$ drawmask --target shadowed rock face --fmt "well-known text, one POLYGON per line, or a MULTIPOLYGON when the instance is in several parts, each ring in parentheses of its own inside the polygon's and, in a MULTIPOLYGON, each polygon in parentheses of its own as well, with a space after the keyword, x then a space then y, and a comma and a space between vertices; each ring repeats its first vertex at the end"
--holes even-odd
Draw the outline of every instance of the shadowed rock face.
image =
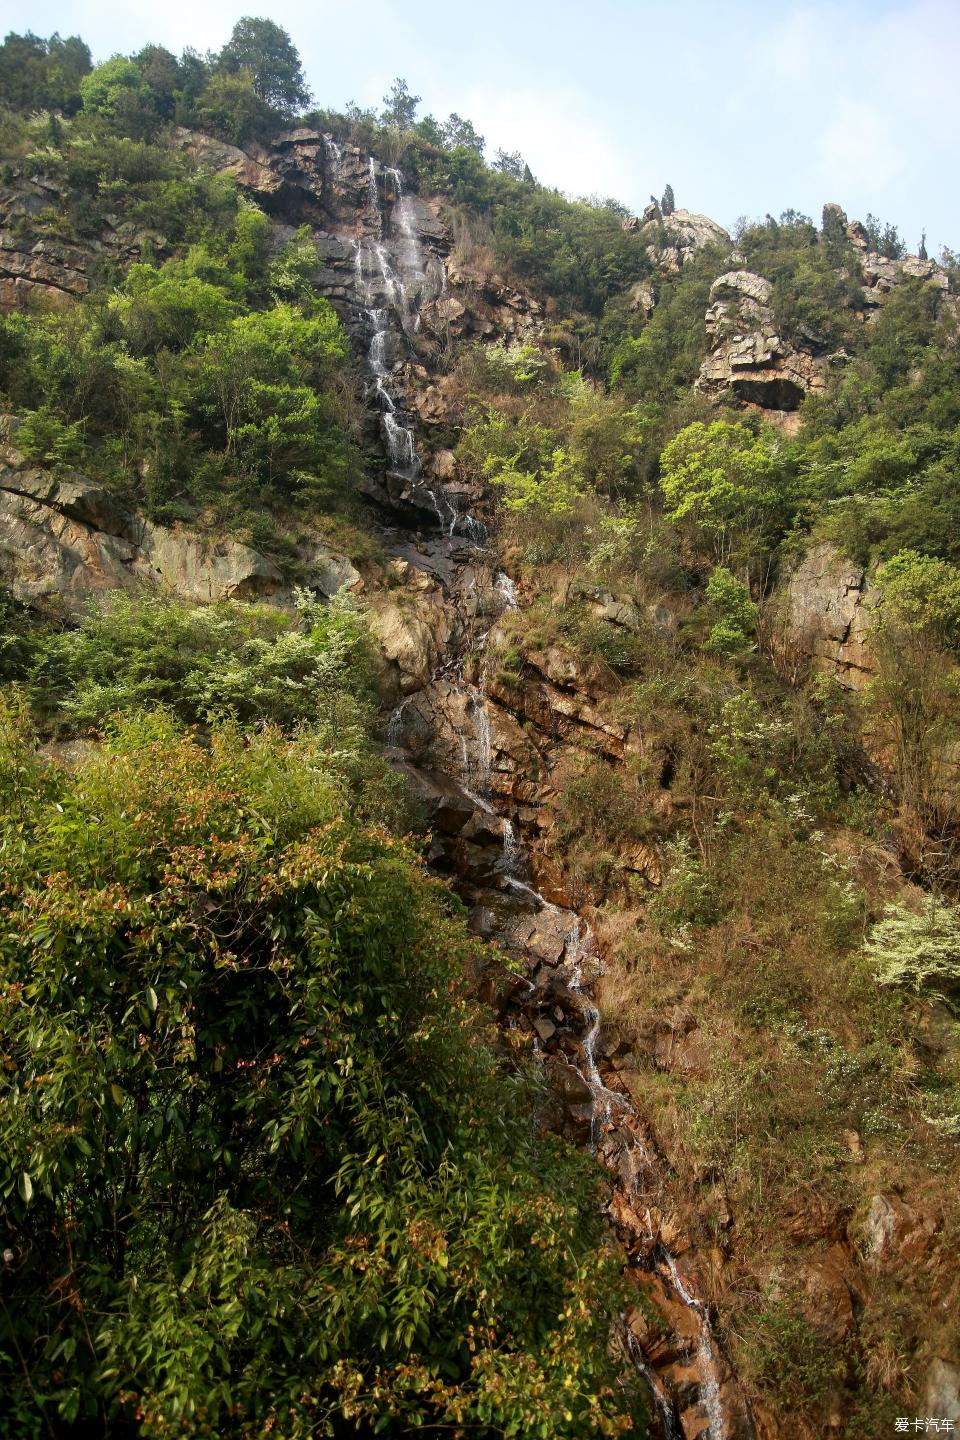
POLYGON ((106 217, 98 237, 70 244, 31 232, 31 220, 42 211, 60 208, 69 193, 68 185, 43 174, 27 176, 21 166, 11 166, 9 181, 0 185, 0 312, 40 302, 46 308, 63 309, 90 291, 97 268, 108 262, 125 266, 140 258, 143 246, 148 243, 156 254, 165 253, 165 238, 115 217, 106 217))

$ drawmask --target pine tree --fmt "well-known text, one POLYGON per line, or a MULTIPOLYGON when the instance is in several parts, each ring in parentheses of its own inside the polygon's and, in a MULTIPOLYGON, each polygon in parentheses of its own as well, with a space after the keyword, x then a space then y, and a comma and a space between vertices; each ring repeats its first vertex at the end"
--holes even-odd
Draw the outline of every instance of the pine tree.
POLYGON ((383 98, 384 109, 381 113, 381 123, 393 129, 402 131, 412 129, 421 97, 412 93, 404 79, 397 77, 389 91, 383 98))
POLYGON ((660 205, 661 212, 664 217, 673 214, 676 208, 673 188, 671 184, 667 183, 664 190, 660 205))

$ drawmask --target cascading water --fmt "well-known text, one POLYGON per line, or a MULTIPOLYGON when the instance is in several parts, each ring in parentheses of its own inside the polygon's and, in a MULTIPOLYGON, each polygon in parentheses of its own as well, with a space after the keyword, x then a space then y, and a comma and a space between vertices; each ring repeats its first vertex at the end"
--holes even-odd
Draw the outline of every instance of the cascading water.
POLYGON ((450 496, 427 484, 416 448, 414 429, 398 418, 397 403, 389 387, 390 313, 397 313, 403 333, 413 337, 419 328, 421 303, 429 288, 427 273, 408 198, 403 195, 402 173, 393 167, 384 172, 398 196, 395 207, 401 239, 396 267, 383 237, 383 221, 375 160, 370 156, 368 164, 367 207, 377 238, 367 243, 357 240, 354 259, 355 287, 362 304, 370 335, 366 361, 373 380, 372 391, 379 409, 388 459, 393 473, 411 482, 433 512, 439 531, 451 537, 459 527, 472 543, 483 543, 487 532, 471 515, 461 517, 450 496))
POLYGON ((520 861, 520 843, 515 827, 509 819, 505 819, 503 823, 503 851, 504 867, 507 872, 513 871, 520 861))
POLYGON ((381 214, 374 156, 370 155, 368 163, 367 208, 371 221, 375 227, 377 234, 382 233, 382 218, 381 214))
POLYGON ((338 181, 342 175, 343 153, 341 148, 331 135, 325 134, 322 137, 325 152, 328 159, 330 171, 334 181, 338 181))
MULTIPOLYGON (((696 1317, 696 1391, 706 1428, 699 1431, 699 1440, 730 1440, 721 1396, 718 1357, 705 1304, 694 1296, 662 1238, 643 1191, 643 1180, 654 1168, 641 1138, 642 1128, 630 1097, 605 1085, 596 1062, 601 1020, 585 977, 585 939, 578 916, 553 904, 517 874, 524 862, 519 837, 511 819, 501 818, 503 855, 497 871, 499 885, 517 907, 547 917, 551 932, 564 937, 560 966, 577 1009, 566 1020, 576 1037, 579 1060, 570 1060, 589 1090, 592 1147, 636 1203, 631 1209, 644 1223, 647 1261, 674 1297, 696 1317)), ((415 336, 420 324, 420 307, 429 285, 411 204, 403 194, 403 178, 398 170, 386 170, 385 180, 394 193, 394 231, 400 242, 394 245, 384 239, 376 166, 371 158, 368 170, 368 205, 377 239, 357 244, 355 258, 356 287, 370 332, 367 360, 392 472, 411 484, 429 503, 441 534, 452 535, 456 528, 465 540, 481 546, 486 537, 482 527, 469 516, 460 516, 444 494, 426 485, 412 426, 404 424, 390 386, 390 316, 395 313, 403 334, 415 336)), ((463 651, 433 672, 427 690, 446 677, 440 703, 449 706, 452 696, 461 696, 451 714, 458 782, 479 813, 492 816, 492 735, 483 668, 476 686, 465 681, 463 651)), ((637 1370, 649 1383, 666 1440, 678 1440, 683 1433, 672 1399, 624 1318, 624 1343, 637 1370)), ((501 569, 491 579, 501 613, 518 605, 516 586, 501 569)), ((405 712, 412 695, 401 702, 391 715, 386 736, 389 746, 402 750, 405 712)), ((461 617, 475 651, 482 650, 487 631, 479 637, 474 616, 461 617)))
POLYGON ((515 582, 503 569, 496 571, 494 582, 496 592, 502 601, 504 609, 518 609, 518 600, 515 582))
MULTIPOLYGON (((683 1305, 696 1316, 698 1334, 696 1356, 698 1369, 703 1379, 699 1389, 700 1404, 707 1419, 707 1428, 701 1431, 698 1440, 727 1440, 728 1430, 720 1390, 719 1368, 707 1307, 691 1291, 681 1275, 675 1256, 667 1248, 653 1223, 648 1206, 636 1206, 634 1211, 645 1215, 648 1239, 669 1275, 671 1288, 683 1305)), ((600 1026, 599 1010, 584 992, 580 933, 578 928, 568 936, 564 959, 571 964, 569 987, 579 998, 585 1027, 581 1042, 582 1063, 578 1071, 590 1088, 593 1098, 591 1125, 592 1145, 596 1149, 598 1129, 612 1124, 615 1114, 622 1118, 635 1117, 633 1106, 626 1096, 610 1090, 603 1082, 596 1063, 595 1048, 600 1026)), ((653 1384, 646 1361, 638 1366, 650 1383, 668 1437, 678 1436, 679 1432, 659 1384, 653 1384)), ((638 1152, 643 1164, 626 1187, 632 1199, 639 1199, 640 1176, 650 1159, 633 1132, 627 1131, 624 1149, 628 1152, 638 1152)), ((636 1361, 643 1354, 639 1344, 627 1327, 627 1348, 636 1361)))

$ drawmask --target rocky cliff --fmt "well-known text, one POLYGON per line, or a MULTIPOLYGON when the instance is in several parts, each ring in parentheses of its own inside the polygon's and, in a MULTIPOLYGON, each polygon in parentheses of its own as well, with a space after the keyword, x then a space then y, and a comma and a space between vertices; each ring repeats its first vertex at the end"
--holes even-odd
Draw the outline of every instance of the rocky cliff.
MULTIPOLYGON (((490 539, 493 510, 486 488, 463 472, 450 445, 463 405, 444 359, 453 343, 468 340, 510 345, 543 337, 544 306, 528 289, 457 252, 445 204, 411 192, 401 172, 317 130, 301 128, 243 150, 182 129, 175 140, 195 160, 236 181, 270 214, 276 247, 306 224, 316 253, 315 287, 333 303, 346 326, 363 379, 368 446, 377 459, 364 486, 376 558, 349 558, 317 532, 300 538, 294 568, 235 541, 152 523, 126 509, 88 477, 39 471, 16 452, 14 426, 0 472, 0 572, 16 596, 30 605, 55 598, 77 611, 94 592, 139 586, 166 588, 198 604, 230 597, 290 603, 292 576, 327 597, 343 586, 364 591, 376 640, 386 746, 430 818, 430 863, 460 890, 475 933, 497 943, 478 984, 509 1035, 542 1059, 551 1084, 543 1122, 596 1153, 610 1180, 605 1209, 638 1295, 619 1332, 625 1357, 649 1379, 661 1435, 670 1440, 814 1437, 809 1423, 782 1412, 735 1372, 725 1319, 730 1291, 777 1292, 783 1273, 738 1242, 738 1217, 721 1168, 696 1172, 646 1117, 646 1097, 666 1075, 698 1080, 711 1071, 720 1046, 702 984, 676 981, 668 998, 638 1026, 601 1018, 595 999, 609 977, 604 953, 610 930, 665 881, 661 839, 690 798, 677 781, 675 749, 653 709, 629 713, 614 669, 532 628, 530 590, 490 539), (596 766, 615 776, 630 764, 643 773, 649 805, 649 842, 632 836, 604 858, 614 918, 594 907, 563 856, 569 781, 596 766)), ((871 1197, 866 1218, 800 1185, 783 1222, 801 1281, 803 1315, 839 1346, 855 1345, 866 1294, 908 1264, 938 1265, 944 1242, 933 1209, 883 1183, 871 1197)), ((746 268, 726 268, 713 281, 705 324, 710 348, 696 385, 701 395, 785 413, 822 388, 832 359, 817 344, 788 341, 775 324, 771 282, 746 268)), ((864 572, 826 544, 813 546, 784 580, 779 643, 783 652, 827 667, 852 687, 869 677, 869 581, 864 572)), ((111 230, 89 246, 44 247, 22 222, 56 195, 42 178, 15 176, 0 211, 0 301, 9 306, 37 294, 58 305, 84 294, 104 253, 121 265, 137 259, 149 237, 111 230)), ((553 597, 613 636, 649 636, 674 654, 685 608, 579 578, 553 597)), ((658 275, 678 274, 705 250, 738 267, 727 233, 704 217, 679 211, 638 220, 658 275)), ((931 285, 949 305, 937 267, 913 259, 896 266, 863 252, 864 306, 907 276, 931 285)), ((931 1406, 949 1404, 957 1372, 942 1358, 925 1378, 931 1406)), ((825 1434, 844 1434, 844 1395, 837 1383, 825 1434)), ((631 301, 648 314, 656 306, 656 283, 643 281, 631 301)), ((863 1161, 862 1138, 850 1131, 842 1164, 863 1161)), ((746 924, 729 945, 757 949, 746 924)), ((668 961, 681 977, 681 950, 668 961)))

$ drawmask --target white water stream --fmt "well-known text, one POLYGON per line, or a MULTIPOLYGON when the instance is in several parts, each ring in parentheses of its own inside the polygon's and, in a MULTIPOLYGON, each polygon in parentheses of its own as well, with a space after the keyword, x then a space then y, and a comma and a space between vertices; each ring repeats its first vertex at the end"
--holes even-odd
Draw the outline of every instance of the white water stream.
MULTIPOLYGON (((691 1293, 675 1259, 664 1244, 639 1190, 643 1173, 651 1161, 639 1137, 640 1125, 630 1098, 605 1086, 598 1069, 595 1051, 602 1021, 584 977, 584 942, 579 917, 552 904, 516 874, 523 861, 520 836, 509 818, 503 818, 502 887, 536 911, 548 911, 561 932, 569 919, 561 967, 579 1008, 583 1029, 579 1039, 581 1063, 574 1066, 591 1093, 591 1141, 595 1150, 604 1135, 615 1133, 620 1154, 637 1155, 641 1163, 626 1186, 644 1216, 660 1279, 697 1318, 697 1366, 702 1379, 697 1392, 707 1424, 698 1440, 730 1440, 720 1396, 719 1367, 707 1307, 691 1293), (618 1118, 636 1122, 617 1127, 618 1118)), ((405 336, 414 336, 419 328, 421 305, 429 283, 410 201, 403 195, 403 177, 396 168, 384 172, 397 195, 394 211, 399 238, 395 262, 385 241, 376 170, 372 156, 368 167, 368 208, 378 239, 355 245, 355 283, 371 331, 367 359, 391 469, 423 493, 434 513, 441 534, 452 535, 456 527, 467 541, 480 546, 486 537, 483 527, 470 516, 460 516, 447 495, 426 485, 412 427, 401 422, 389 383, 390 314, 395 313, 405 336)), ((491 725, 482 669, 478 686, 463 679, 464 654, 441 664, 429 683, 452 671, 451 690, 465 695, 462 725, 455 725, 461 788, 484 814, 496 814, 490 801, 492 756, 491 725)), ((681 1440, 682 1432, 661 1380, 656 1376, 624 1318, 626 1349, 639 1373, 647 1378, 667 1440, 681 1440)), ((503 570, 497 570, 492 583, 502 611, 518 606, 515 584, 503 570)), ((404 713, 414 696, 408 696, 394 709, 387 726, 387 745, 403 747, 404 713)), ((482 650, 489 628, 473 640, 474 650, 482 650)))

